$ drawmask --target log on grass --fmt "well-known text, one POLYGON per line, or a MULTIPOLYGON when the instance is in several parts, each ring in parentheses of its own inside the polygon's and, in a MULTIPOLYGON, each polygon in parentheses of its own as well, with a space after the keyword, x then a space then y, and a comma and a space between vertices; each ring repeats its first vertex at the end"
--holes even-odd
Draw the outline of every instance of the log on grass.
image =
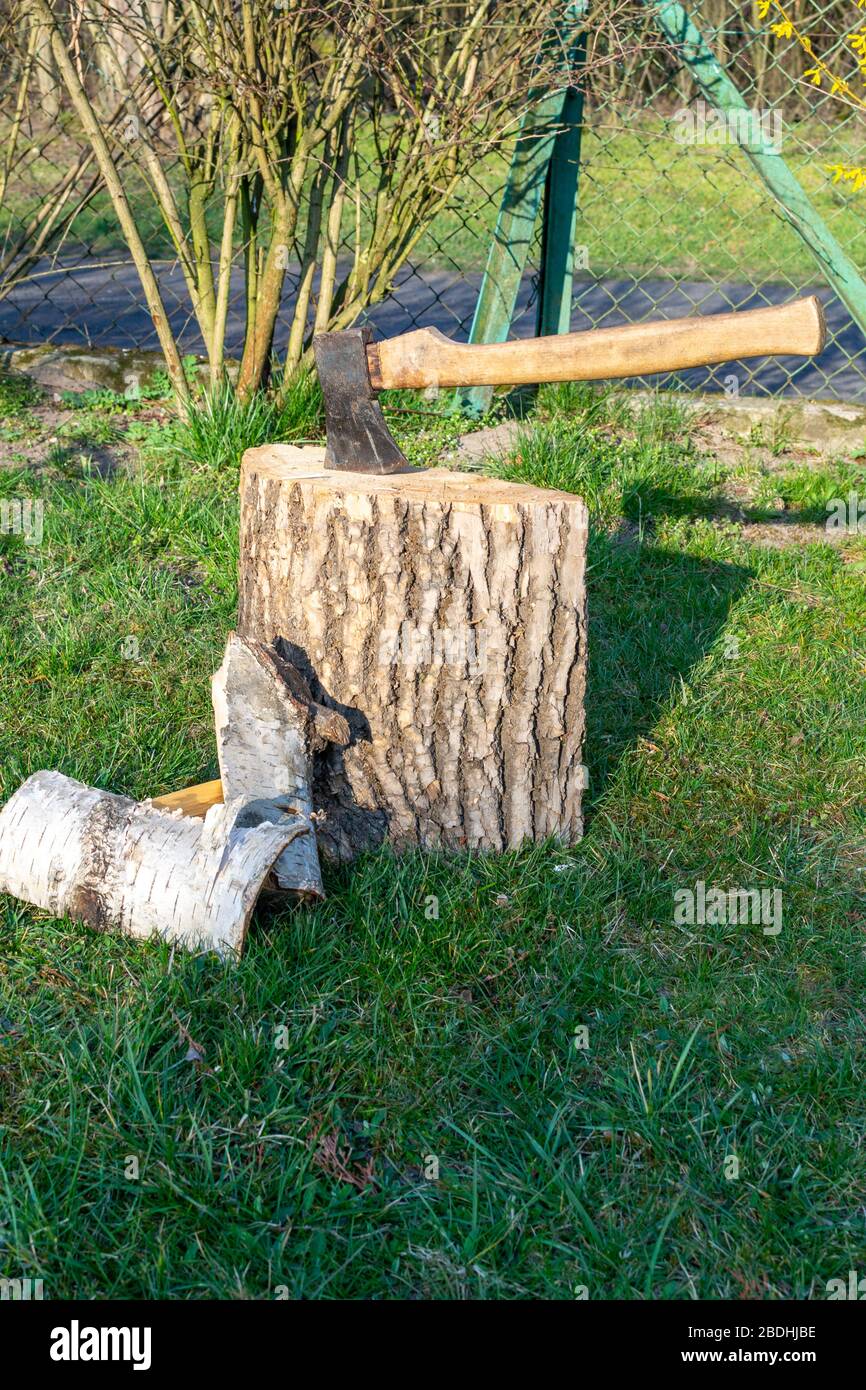
POLYGON ((343 861, 388 839, 395 845, 500 851, 553 835, 570 844, 580 838, 586 654, 585 562, 587 519, 584 503, 571 494, 442 469, 413 470, 386 476, 326 470, 322 449, 271 446, 247 451, 242 466, 239 635, 273 647, 300 672, 315 702, 345 718, 349 736, 344 747, 331 743, 314 755, 312 785, 320 852, 343 861))
POLYGON ((312 838, 310 823, 273 800, 244 797, 211 807, 204 819, 194 819, 84 785, 59 773, 44 771, 32 775, 0 810, 0 890, 29 902, 58 917, 70 917, 100 929, 115 929, 141 938, 156 935, 191 948, 212 948, 223 954, 240 953, 254 906, 274 867, 299 838, 312 838))

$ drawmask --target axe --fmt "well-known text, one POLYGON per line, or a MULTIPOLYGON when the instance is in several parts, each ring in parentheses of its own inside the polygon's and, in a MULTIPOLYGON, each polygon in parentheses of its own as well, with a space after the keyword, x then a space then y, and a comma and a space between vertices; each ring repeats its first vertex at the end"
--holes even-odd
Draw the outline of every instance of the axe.
POLYGON ((788 355, 807 356, 821 353, 827 331, 820 302, 813 296, 779 307, 655 322, 495 344, 477 345, 455 343, 436 329, 427 328, 375 343, 368 327, 315 335, 313 346, 324 399, 328 444, 325 459, 326 467, 383 474, 392 473, 409 466, 386 425, 376 394, 384 389, 535 384, 541 382, 627 378, 762 356, 788 355))

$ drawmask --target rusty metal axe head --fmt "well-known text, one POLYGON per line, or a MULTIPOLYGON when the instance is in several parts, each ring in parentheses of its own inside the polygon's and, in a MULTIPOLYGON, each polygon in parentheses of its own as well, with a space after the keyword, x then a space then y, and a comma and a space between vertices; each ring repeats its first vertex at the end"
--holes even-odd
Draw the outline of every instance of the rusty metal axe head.
POLYGON ((384 474, 392 473, 408 467, 408 462, 390 434, 370 379, 367 350, 372 334, 368 327, 316 334, 313 344, 319 379, 323 391, 327 434, 325 466, 330 468, 384 474))

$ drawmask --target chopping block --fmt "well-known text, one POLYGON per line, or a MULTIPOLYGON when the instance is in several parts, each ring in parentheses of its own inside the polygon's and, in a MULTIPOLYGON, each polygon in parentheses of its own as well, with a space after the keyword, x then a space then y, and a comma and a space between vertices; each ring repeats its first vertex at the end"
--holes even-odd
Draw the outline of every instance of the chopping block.
POLYGON ((324 448, 273 445, 249 450, 243 458, 241 480, 239 635, 274 647, 301 672, 315 700, 345 717, 351 735, 346 746, 327 745, 314 756, 312 785, 319 850, 329 860, 345 861, 386 841, 397 847, 501 851, 551 836, 573 844, 582 834, 584 703, 586 664, 586 507, 577 495, 438 468, 378 474, 326 468, 324 448))

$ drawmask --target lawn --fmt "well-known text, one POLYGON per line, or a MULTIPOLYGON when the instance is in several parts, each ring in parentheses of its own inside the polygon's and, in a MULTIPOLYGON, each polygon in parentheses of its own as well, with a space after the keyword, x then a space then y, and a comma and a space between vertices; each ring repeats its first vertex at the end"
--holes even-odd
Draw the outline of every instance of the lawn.
MULTIPOLYGON (((628 113, 624 119, 604 111, 588 127, 582 140, 576 243, 586 248, 586 276, 652 275, 738 283, 788 281, 799 287, 821 283, 823 277, 807 247, 781 217, 751 167, 735 147, 681 145, 672 136, 672 127, 653 114, 628 113)), ((857 267, 866 272, 866 228, 863 216, 863 193, 852 193, 850 185, 834 184, 828 165, 859 163, 863 138, 854 121, 834 127, 804 122, 788 127, 781 151, 816 208, 857 267)), ((478 269, 484 265, 507 171, 505 158, 475 172, 421 242, 416 259, 457 269, 478 269)))
MULTIPOLYGON (((866 487, 862 458, 820 460, 790 451, 782 434, 725 452, 669 398, 635 415, 618 397, 563 387, 544 392, 510 456, 485 465, 507 476, 581 492, 591 508, 588 829, 578 848, 540 845, 496 859, 377 854, 329 877, 323 907, 260 912, 240 966, 102 935, 0 899, 0 1276, 42 1278, 46 1297, 271 1298, 824 1298, 826 1282, 862 1265, 866 1164, 862 1095, 866 969, 863 896, 866 727, 866 545, 858 535, 831 545, 822 528, 828 498, 866 487), (673 894, 696 884, 782 890, 783 927, 776 936, 755 925, 677 925, 673 894)), ((44 501, 43 543, 0 537, 0 798, 42 766, 135 796, 157 794, 216 774, 208 689, 236 603, 236 467, 199 436, 194 456, 158 402, 130 405, 101 392, 45 422, 27 393, 7 387, 0 401, 12 457, 0 474, 0 497, 44 501), (122 466, 98 469, 94 460, 121 440, 122 466)), ((393 416, 415 458, 429 458, 455 425, 393 416)))

